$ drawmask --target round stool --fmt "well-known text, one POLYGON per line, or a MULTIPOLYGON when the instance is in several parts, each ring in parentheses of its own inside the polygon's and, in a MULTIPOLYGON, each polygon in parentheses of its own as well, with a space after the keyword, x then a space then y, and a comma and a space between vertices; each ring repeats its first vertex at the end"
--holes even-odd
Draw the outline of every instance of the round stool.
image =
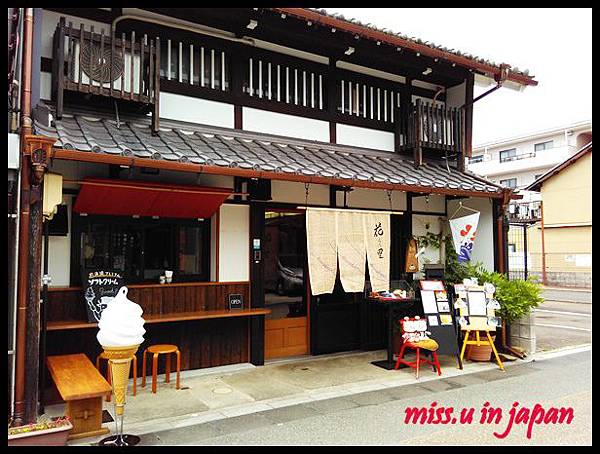
MULTIPOLYGON (((109 384, 111 384, 111 371, 107 356, 103 351, 96 359, 96 367, 99 372, 100 370, 100 360, 107 360, 107 367, 106 378, 109 384)), ((132 356, 133 370, 133 396, 136 396, 137 376, 137 358, 134 353, 132 356)), ((111 399, 111 394, 109 394, 106 399, 109 403, 111 399)))
POLYGON ((144 350, 143 359, 143 366, 142 387, 145 387, 146 381, 146 354, 149 353, 153 354, 152 363, 152 392, 156 394, 157 380, 158 358, 159 354, 166 354, 166 368, 165 373, 166 377, 165 382, 170 384, 171 354, 176 353, 176 389, 180 389, 180 351, 176 345, 166 344, 159 344, 157 345, 153 345, 144 350))

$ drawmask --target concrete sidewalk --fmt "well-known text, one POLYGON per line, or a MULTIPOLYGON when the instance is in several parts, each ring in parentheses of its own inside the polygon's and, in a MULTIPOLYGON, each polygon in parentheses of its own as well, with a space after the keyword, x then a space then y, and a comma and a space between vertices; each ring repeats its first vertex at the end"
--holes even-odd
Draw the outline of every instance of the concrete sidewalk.
MULTIPOLYGON (((374 351, 301 358, 297 360, 274 362, 258 367, 246 364, 186 372, 182 373, 182 389, 175 390, 175 377, 171 375, 171 384, 164 383, 164 376, 159 376, 158 393, 153 395, 149 384, 144 388, 138 387, 137 397, 132 396, 131 385, 128 392, 124 424, 124 432, 139 435, 189 426, 305 403, 314 402, 389 388, 416 385, 447 378, 485 371, 491 374, 505 374, 492 362, 479 363, 466 361, 462 371, 458 369, 455 357, 441 355, 442 374, 441 378, 428 367, 422 367, 420 377, 417 381, 413 369, 392 370, 388 371, 372 365, 371 361, 385 358, 385 351, 374 351)), ((46 408, 47 416, 64 414, 64 405, 55 405, 46 408)), ((88 445, 97 443, 102 437, 72 441, 71 445, 88 445)), ((104 402, 104 408, 114 415, 113 404, 104 402)), ((115 422, 103 425, 114 432, 115 422)), ((504 367, 510 367, 511 363, 507 362, 504 367)))

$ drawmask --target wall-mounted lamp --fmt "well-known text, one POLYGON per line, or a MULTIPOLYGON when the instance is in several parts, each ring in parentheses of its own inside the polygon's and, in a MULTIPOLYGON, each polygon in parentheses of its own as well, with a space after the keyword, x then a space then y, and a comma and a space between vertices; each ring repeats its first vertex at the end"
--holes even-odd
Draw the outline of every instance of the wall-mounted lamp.
POLYGON ((348 48, 344 53, 349 56, 350 55, 354 53, 355 52, 355 48, 353 47, 348 47, 348 48))
POLYGON ((251 30, 255 29, 257 27, 258 23, 256 20, 250 20, 250 21, 246 27, 247 28, 251 30))

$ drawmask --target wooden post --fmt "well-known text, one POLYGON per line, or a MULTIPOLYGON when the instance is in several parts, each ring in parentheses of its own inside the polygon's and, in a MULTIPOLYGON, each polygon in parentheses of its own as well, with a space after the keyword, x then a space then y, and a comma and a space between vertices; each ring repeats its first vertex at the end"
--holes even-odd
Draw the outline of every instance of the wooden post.
POLYGON ((159 129, 160 97, 160 38, 156 36, 156 54, 154 63, 155 67, 154 72, 154 107, 152 117, 152 130, 153 134, 157 134, 159 129))
MULTIPOLYGON (((330 119, 335 118, 337 115, 338 98, 337 91, 337 83, 338 81, 336 77, 336 59, 330 57, 326 80, 327 80, 327 109, 330 119)), ((337 143, 337 122, 331 119, 329 122, 330 139, 330 143, 337 143)))
POLYGON ((21 176, 22 180, 20 233, 19 231, 19 267, 18 288, 17 355, 15 405, 15 424, 35 422, 38 415, 39 361, 40 309, 40 289, 42 218, 42 182, 51 154, 53 144, 57 139, 28 135, 23 135, 21 176))
POLYGON ((416 109, 415 114, 413 118, 415 135, 414 140, 414 145, 413 156, 414 166, 418 167, 422 165, 422 146, 421 142, 422 130, 422 109, 421 100, 417 98, 416 103, 416 109))
POLYGON ((544 220, 543 201, 540 201, 541 226, 541 233, 542 265, 542 284, 547 286, 546 258, 545 249, 545 237, 544 220))

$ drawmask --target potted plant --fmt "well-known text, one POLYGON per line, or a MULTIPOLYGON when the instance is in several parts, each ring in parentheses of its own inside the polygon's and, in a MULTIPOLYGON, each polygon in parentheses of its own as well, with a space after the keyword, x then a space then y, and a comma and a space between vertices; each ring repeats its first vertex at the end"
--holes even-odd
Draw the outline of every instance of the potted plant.
POLYGON ((73 426, 72 425, 69 418, 65 416, 47 419, 42 419, 37 422, 26 425, 8 428, 8 446, 65 446, 67 443, 68 436, 73 426))

